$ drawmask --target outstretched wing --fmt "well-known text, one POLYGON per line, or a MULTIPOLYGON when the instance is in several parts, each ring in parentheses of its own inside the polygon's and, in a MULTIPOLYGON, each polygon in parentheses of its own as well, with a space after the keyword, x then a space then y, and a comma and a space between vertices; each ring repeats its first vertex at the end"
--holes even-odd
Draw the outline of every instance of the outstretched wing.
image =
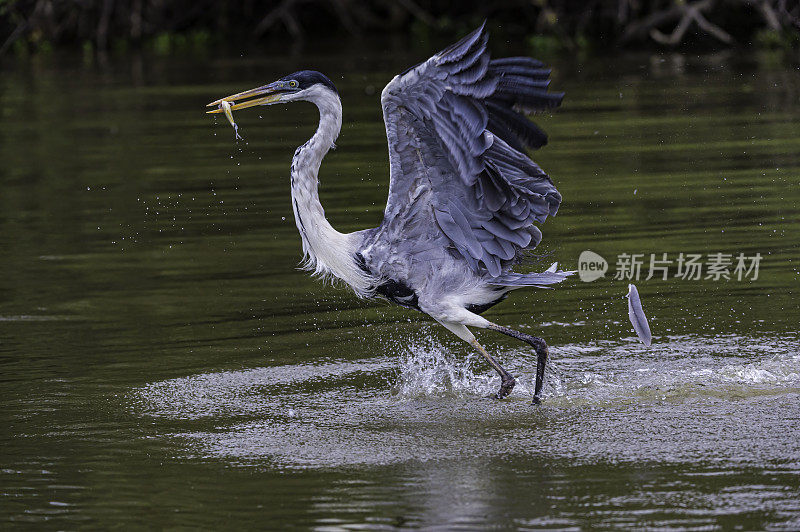
POLYGON ((547 142, 547 136, 521 113, 550 109, 560 105, 563 94, 547 92, 549 70, 536 60, 520 57, 491 60, 486 48, 488 37, 482 26, 457 43, 393 79, 383 90, 381 99, 389 147, 390 169, 390 190, 383 224, 397 227, 401 224, 435 223, 474 271, 500 276, 522 249, 535 247, 541 239, 541 232, 533 224, 555 214, 562 199, 552 181, 525 153, 526 148, 539 148, 547 142))

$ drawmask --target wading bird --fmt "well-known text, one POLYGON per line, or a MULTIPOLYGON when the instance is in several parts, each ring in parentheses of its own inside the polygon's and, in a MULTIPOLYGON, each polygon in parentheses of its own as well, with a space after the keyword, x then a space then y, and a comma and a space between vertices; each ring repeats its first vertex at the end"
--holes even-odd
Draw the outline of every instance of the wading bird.
POLYGON ((543 287, 560 282, 573 272, 557 270, 557 263, 542 273, 518 273, 511 270, 524 251, 535 247, 543 238, 535 224, 555 215, 562 199, 550 178, 525 152, 543 146, 548 138, 523 114, 557 108, 564 94, 547 92, 549 70, 540 62, 525 56, 491 60, 487 48, 488 36, 483 26, 456 43, 391 80, 380 97, 389 149, 390 185, 383 221, 378 227, 350 233, 338 233, 326 219, 318 194, 318 173, 322 160, 340 133, 343 106, 333 82, 317 71, 298 71, 269 84, 212 102, 213 113, 287 102, 306 101, 317 105, 320 117, 316 133, 294 153, 290 174, 292 203, 297 227, 301 235, 306 268, 324 277, 337 278, 350 286, 359 297, 382 297, 402 306, 422 311, 475 348, 501 376, 497 399, 509 395, 516 381, 478 342, 469 327, 494 330, 530 344, 538 355, 533 403, 539 403, 548 351, 544 340, 486 320, 479 314, 503 300, 510 291, 523 287, 543 287))

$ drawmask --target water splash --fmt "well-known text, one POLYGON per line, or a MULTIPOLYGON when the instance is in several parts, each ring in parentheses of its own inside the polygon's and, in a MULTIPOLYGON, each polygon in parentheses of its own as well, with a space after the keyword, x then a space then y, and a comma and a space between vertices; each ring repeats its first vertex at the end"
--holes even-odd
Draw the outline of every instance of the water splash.
POLYGON ((624 343, 597 342, 596 350, 588 349, 586 345, 561 346, 560 356, 554 363, 555 382, 549 395, 563 401, 580 403, 625 401, 645 399, 679 401, 701 396, 735 399, 752 396, 800 391, 800 356, 796 337, 782 337, 768 340, 729 335, 712 337, 676 336, 662 338, 648 350, 635 346, 633 337, 624 343))
POLYGON ((800 359, 797 338, 719 336, 715 337, 677 336, 659 338, 650 350, 641 347, 636 339, 553 346, 544 404, 535 408, 529 405, 535 369, 526 350, 495 352, 519 382, 510 398, 500 401, 484 398, 496 390, 500 380, 477 354, 468 354, 454 342, 452 349, 432 339, 415 340, 395 350, 390 345, 382 355, 205 374, 158 382, 133 390, 128 399, 137 413, 162 424, 163 435, 176 441, 181 456, 217 457, 238 464, 270 463, 270 467, 301 468, 451 459, 470 454, 477 456, 506 456, 510 453, 587 460, 708 460, 712 448, 714 461, 749 463, 767 458, 797 459, 797 444, 792 432, 797 420, 796 398, 800 393, 800 359))
MULTIPOLYGON (((324 391, 326 400, 347 401, 352 390, 400 402, 426 398, 448 401, 455 399, 470 400, 489 396, 499 388, 499 379, 493 370, 477 356, 426 337, 401 346, 399 357, 391 354, 354 360, 339 360, 197 375, 150 384, 132 392, 141 413, 178 419, 195 419, 207 417, 251 417, 291 411, 290 417, 303 415, 305 409, 293 403, 320 401, 324 391)), ((659 339, 649 350, 640 347, 635 338, 620 342, 601 341, 590 344, 571 344, 552 347, 543 396, 554 406, 663 401, 692 401, 699 397, 736 400, 760 395, 800 393, 800 358, 796 338, 766 338, 674 336, 659 339)), ((529 352, 512 350, 495 353, 517 379, 517 385, 509 399, 513 402, 527 401, 532 395, 535 365, 529 352)))
POLYGON ((410 345, 401 357, 398 373, 392 390, 393 394, 406 398, 449 395, 462 396, 466 394, 489 394, 492 384, 492 376, 476 374, 474 356, 460 357, 455 356, 445 347, 433 340, 429 339, 410 345))
MULTIPOLYGON (((424 339, 415 341, 406 346, 399 360, 399 368, 391 385, 393 395, 403 399, 426 397, 489 397, 496 393, 500 385, 500 379, 495 372, 481 357, 474 353, 465 354, 463 348, 453 351, 436 340, 429 337, 424 339)), ((535 374, 535 362, 530 367, 532 354, 523 351, 495 352, 501 362, 517 379, 517 383, 510 397, 532 397, 535 374)), ((547 387, 556 387, 559 380, 557 376, 553 377, 547 387)))

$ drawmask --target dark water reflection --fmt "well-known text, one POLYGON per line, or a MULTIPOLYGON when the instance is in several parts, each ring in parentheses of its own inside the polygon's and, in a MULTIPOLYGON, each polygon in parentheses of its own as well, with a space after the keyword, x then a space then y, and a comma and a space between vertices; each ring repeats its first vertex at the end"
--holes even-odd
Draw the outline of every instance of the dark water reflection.
POLYGON ((321 195, 333 224, 342 231, 378 224, 386 195, 386 152, 377 94, 389 78, 422 54, 390 53, 324 54, 276 61, 246 58, 117 59, 102 69, 69 56, 4 65, 0 85, 0 179, 0 424, 0 505, 3 522, 54 522, 58 528, 155 526, 283 528, 287 522, 320 529, 413 527, 470 528, 706 527, 800 529, 800 356, 796 305, 800 162, 800 74, 768 57, 626 57, 611 62, 555 60, 555 85, 569 93, 561 113, 541 120, 552 141, 536 158, 553 175, 565 200, 558 217, 545 224, 540 269, 556 259, 573 268, 581 251, 589 248, 612 261, 619 253, 762 253, 758 281, 654 279, 637 283, 655 336, 649 351, 635 342, 626 319, 625 282, 609 279, 518 295, 491 313, 492 320, 541 333, 554 347, 544 406, 529 406, 532 354, 504 338, 483 337, 521 380, 513 395, 501 404, 483 398, 498 385, 493 374, 467 348, 414 313, 361 301, 295 271, 300 248, 288 199, 288 161, 316 124, 314 108, 300 105, 238 115, 246 143, 235 144, 228 125, 201 114, 206 101, 308 66, 334 74, 346 107, 340 146, 323 164, 321 195))

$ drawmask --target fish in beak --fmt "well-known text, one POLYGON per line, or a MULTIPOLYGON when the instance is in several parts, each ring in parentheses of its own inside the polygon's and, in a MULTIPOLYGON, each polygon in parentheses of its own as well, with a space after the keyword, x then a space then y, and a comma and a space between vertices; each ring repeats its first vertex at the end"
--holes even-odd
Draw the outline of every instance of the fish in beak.
POLYGON ((233 116, 230 102, 226 101, 223 101, 219 104, 223 111, 226 117, 234 129, 235 133, 235 138, 238 140, 243 140, 243 138, 239 135, 238 130, 238 126, 235 122, 233 116))
POLYGON ((236 138, 239 139, 243 138, 238 134, 238 126, 234 120, 232 111, 260 105, 268 105, 279 102, 283 94, 287 91, 295 89, 295 87, 284 81, 279 81, 253 89, 228 96, 209 103, 206 107, 217 107, 214 109, 208 110, 206 114, 211 114, 224 113, 230 124, 234 127, 236 138))

